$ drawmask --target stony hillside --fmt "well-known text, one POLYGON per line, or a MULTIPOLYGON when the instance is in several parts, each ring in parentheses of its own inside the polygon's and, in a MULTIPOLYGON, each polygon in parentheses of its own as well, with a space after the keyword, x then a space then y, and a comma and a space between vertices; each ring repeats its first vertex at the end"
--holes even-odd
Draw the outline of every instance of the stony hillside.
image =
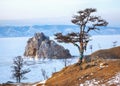
POLYGON ((40 83, 36 86, 102 86, 100 85, 109 86, 120 86, 120 60, 115 60, 111 59, 113 60, 99 60, 88 63, 83 63, 81 66, 76 64, 66 67, 59 72, 54 73, 51 78, 50 78, 44 83, 40 83))
POLYGON ((120 46, 119 46, 117 47, 116 47, 109 49, 100 50, 93 53, 89 56, 88 57, 86 56, 85 60, 81 65, 78 65, 77 63, 70 66, 64 68, 60 71, 53 74, 51 78, 50 78, 44 83, 38 84, 37 86, 42 86, 44 84, 44 86, 102 86, 100 85, 109 86, 120 86, 120 46), (85 61, 88 60, 90 61, 85 61))

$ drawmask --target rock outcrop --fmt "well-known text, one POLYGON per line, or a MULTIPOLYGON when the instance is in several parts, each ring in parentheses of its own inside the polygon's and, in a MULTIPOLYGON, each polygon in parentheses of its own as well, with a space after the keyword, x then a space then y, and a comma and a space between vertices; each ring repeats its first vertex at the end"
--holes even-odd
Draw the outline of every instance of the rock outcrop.
POLYGON ((71 53, 70 55, 69 50, 65 49, 63 46, 59 45, 54 41, 49 39, 50 38, 46 36, 42 33, 35 33, 34 37, 30 38, 27 42, 26 48, 25 49, 24 56, 29 57, 37 58, 35 57, 40 58, 67 58, 71 57, 71 53))

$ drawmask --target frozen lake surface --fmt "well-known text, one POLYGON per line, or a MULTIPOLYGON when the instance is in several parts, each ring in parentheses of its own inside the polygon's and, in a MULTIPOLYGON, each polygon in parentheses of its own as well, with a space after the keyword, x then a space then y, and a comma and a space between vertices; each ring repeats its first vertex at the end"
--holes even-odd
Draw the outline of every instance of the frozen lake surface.
MULTIPOLYGON (((13 38, 0 38, 0 71, 1 69, 0 74, 0 83, 3 83, 9 81, 13 81, 15 80, 11 79, 11 70, 13 69, 11 69, 13 58, 17 56, 23 56, 24 51, 27 41, 29 37, 17 37, 13 38)), ((63 59, 59 60, 54 60, 56 59, 50 60, 48 59, 36 61, 28 59, 26 59, 24 60, 28 62, 26 63, 33 63, 30 65, 25 66, 29 68, 30 68, 30 70, 32 71, 25 75, 28 79, 21 81, 24 82, 34 82, 43 80, 45 78, 42 76, 41 69, 42 69, 46 71, 46 75, 50 77, 53 72, 61 70, 64 66, 64 62, 63 59)), ((90 53, 100 49, 110 48, 113 47, 113 42, 117 41, 116 46, 120 46, 120 35, 106 35, 102 36, 94 36, 90 39, 92 39, 92 41, 90 41, 88 45, 87 50, 85 53, 86 54, 90 54, 90 53), (91 44, 93 48, 91 52, 90 48, 91 44)), ((77 55, 75 56, 79 55, 77 48, 75 47, 71 44, 66 44, 62 43, 61 45, 62 45, 66 48, 70 50, 70 53, 73 55, 77 55)), ((75 63, 77 60, 77 58, 72 58, 74 59, 68 59, 68 65, 71 64, 75 63)), ((53 39, 53 38, 54 37, 50 38, 53 39)))

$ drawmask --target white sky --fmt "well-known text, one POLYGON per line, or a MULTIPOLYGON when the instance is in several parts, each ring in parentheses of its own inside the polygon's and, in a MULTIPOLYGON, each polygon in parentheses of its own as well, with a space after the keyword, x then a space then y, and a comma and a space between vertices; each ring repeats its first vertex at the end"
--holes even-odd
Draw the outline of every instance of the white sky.
POLYGON ((1 21, 6 20, 14 20, 29 21, 29 23, 32 19, 32 23, 34 22, 38 23, 39 22, 45 24, 51 23, 52 24, 57 24, 55 23, 62 24, 70 24, 70 20, 71 20, 73 15, 79 10, 82 10, 86 8, 96 8, 97 10, 97 14, 108 21, 110 25, 115 25, 119 26, 120 22, 120 5, 120 0, 0 0, 0 19, 1 21))

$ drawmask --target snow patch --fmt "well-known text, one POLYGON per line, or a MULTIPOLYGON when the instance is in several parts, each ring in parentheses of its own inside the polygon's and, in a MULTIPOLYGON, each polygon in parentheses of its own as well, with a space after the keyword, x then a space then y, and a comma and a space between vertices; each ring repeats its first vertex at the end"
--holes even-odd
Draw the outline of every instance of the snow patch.
POLYGON ((99 84, 105 80, 100 80, 100 81, 95 79, 89 80, 87 80, 83 83, 79 85, 82 86, 112 86, 110 85, 120 86, 120 73, 117 74, 113 77, 109 79, 106 83, 102 84, 99 84))
POLYGON ((38 84, 42 84, 40 85, 45 86, 46 80, 42 81, 31 86, 37 86, 38 84))
POLYGON ((120 73, 117 74, 113 77, 107 82, 108 85, 112 85, 113 84, 117 86, 120 86, 120 73))
POLYGON ((89 80, 85 81, 86 82, 79 85, 81 86, 99 86, 97 85, 101 82, 96 80, 97 79, 91 79, 93 80, 89 80))

